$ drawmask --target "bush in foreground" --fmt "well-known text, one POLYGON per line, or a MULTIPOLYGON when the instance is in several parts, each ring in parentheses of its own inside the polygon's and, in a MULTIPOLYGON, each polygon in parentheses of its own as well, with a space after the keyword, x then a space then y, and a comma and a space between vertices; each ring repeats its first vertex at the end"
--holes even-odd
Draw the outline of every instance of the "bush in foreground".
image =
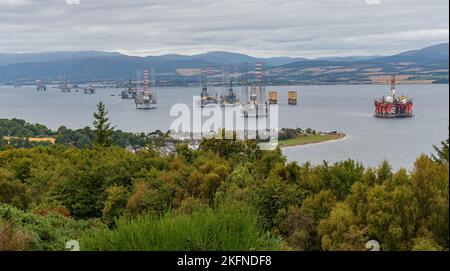
POLYGON ((170 212, 160 217, 149 214, 137 218, 129 219, 122 218, 117 222, 115 230, 101 229, 85 235, 81 240, 80 244, 82 250, 104 250, 108 251, 127 250, 137 251, 150 250, 177 250, 181 251, 204 250, 208 251, 217 250, 281 250, 281 242, 267 234, 259 227, 257 214, 247 207, 225 207, 221 206, 215 211, 210 209, 200 210, 191 214, 170 212))
POLYGON ((79 238, 83 232, 88 230, 92 226, 92 222, 81 220, 75 220, 56 213, 50 213, 44 216, 35 213, 31 211, 26 212, 5 204, 0 204, 0 250, 11 250, 15 251, 24 250, 28 250, 49 251, 53 250, 58 251, 65 250, 65 245, 67 241, 79 238))

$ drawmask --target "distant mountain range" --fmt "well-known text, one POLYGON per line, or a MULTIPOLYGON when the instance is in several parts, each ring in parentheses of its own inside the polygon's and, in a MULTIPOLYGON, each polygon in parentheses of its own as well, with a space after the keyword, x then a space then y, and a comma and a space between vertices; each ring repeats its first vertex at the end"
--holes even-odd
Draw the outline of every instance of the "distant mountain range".
POLYGON ((121 54, 117 53, 106 52, 94 51, 80 51, 78 52, 54 52, 32 53, 12 53, 4 54, 0 53, 0 66, 8 65, 11 64, 24 63, 45 62, 61 60, 78 59, 85 58, 98 57, 113 56, 117 56, 121 54))
POLYGON ((25 53, 0 54, 0 82, 9 83, 20 81, 25 83, 37 80, 51 81, 58 80, 64 77, 73 82, 82 82, 90 80, 123 80, 136 77, 136 70, 149 69, 155 68, 156 80, 162 85, 193 84, 198 81, 201 68, 210 68, 218 79, 225 68, 230 73, 237 73, 241 71, 241 63, 249 63, 250 72, 254 63, 260 61, 265 63, 267 73, 266 80, 269 84, 321 84, 344 83, 386 83, 391 74, 396 74, 400 81, 415 83, 448 83, 449 43, 444 43, 417 50, 413 50, 390 56, 367 56, 327 57, 314 59, 281 57, 259 58, 237 53, 218 51, 189 56, 175 54, 141 57, 129 56, 113 52, 87 51, 73 52, 25 53))

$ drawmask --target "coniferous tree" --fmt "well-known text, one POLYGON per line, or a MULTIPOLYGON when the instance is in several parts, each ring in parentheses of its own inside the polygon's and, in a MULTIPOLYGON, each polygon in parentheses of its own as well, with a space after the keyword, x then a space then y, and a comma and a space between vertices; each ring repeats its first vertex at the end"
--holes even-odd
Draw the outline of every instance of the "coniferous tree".
POLYGON ((432 153, 432 158, 436 161, 442 163, 449 162, 449 139, 448 139, 441 142, 441 146, 439 146, 433 145, 434 151, 435 149, 436 155, 432 153))
POLYGON ((112 140, 111 137, 113 133, 114 127, 111 127, 111 123, 109 122, 109 118, 107 117, 108 111, 106 111, 104 103, 100 101, 97 105, 97 112, 94 112, 94 116, 95 120, 94 120, 93 124, 95 128, 95 144, 106 147, 110 146, 112 144, 112 140))

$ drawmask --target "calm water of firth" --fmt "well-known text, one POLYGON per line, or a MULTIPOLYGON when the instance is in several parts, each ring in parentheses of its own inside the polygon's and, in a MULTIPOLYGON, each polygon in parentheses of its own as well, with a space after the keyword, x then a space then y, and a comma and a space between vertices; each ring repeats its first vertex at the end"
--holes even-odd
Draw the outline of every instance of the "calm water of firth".
MULTIPOLYGON (((448 137, 449 115, 449 85, 398 85, 398 93, 413 97, 415 117, 406 119, 378 119, 373 117, 373 99, 390 93, 389 86, 381 85, 338 85, 328 86, 269 87, 268 90, 279 91, 279 127, 310 128, 320 131, 341 131, 348 135, 343 141, 287 148, 282 151, 290 161, 319 163, 324 160, 332 162, 350 158, 357 160, 368 166, 376 166, 385 158, 396 168, 403 167, 411 169, 415 158, 422 153, 431 154, 433 144, 438 144, 443 139, 448 137), (287 105, 287 90, 296 90, 300 96, 298 106, 287 105)), ((80 128, 92 125, 92 112, 96 110, 96 104, 101 100, 106 104, 112 123, 122 130, 133 132, 150 132, 158 129, 167 131, 174 118, 168 117, 172 104, 181 103, 192 105, 192 95, 199 95, 199 88, 163 88, 157 89, 159 100, 158 108, 150 110, 135 110, 134 100, 120 100, 120 89, 98 89, 95 95, 85 95, 81 92, 61 93, 59 89, 50 87, 46 92, 37 92, 34 87, 15 88, 8 86, 0 86, 0 118, 20 118, 32 123, 41 123, 54 130, 63 125, 70 128, 80 128)))

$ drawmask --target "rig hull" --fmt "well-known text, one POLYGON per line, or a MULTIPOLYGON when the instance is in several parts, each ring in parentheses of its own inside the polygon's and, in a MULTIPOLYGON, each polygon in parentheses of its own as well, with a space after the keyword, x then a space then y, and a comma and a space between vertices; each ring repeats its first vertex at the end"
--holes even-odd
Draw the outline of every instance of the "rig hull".
POLYGON ((152 93, 146 92, 142 92, 144 93, 139 93, 135 100, 136 108, 139 109, 152 109, 157 108, 157 103, 156 98, 152 93))
POLYGON ((403 98, 403 102, 393 101, 394 102, 389 102, 384 99, 380 100, 376 100, 374 104, 375 109, 374 116, 380 118, 405 118, 414 116, 413 111, 413 104, 412 100, 406 100, 406 98, 403 98))
POLYGON ((253 103, 249 103, 244 105, 241 107, 241 116, 246 117, 267 117, 268 115, 268 108, 267 104, 259 104, 253 103))
POLYGON ((153 109, 157 108, 156 104, 137 104, 136 107, 138 109, 142 109, 146 110, 149 109, 153 109))
POLYGON ((374 117, 379 118, 409 118, 414 116, 414 114, 410 113, 412 114, 403 113, 401 114, 383 114, 385 115, 379 114, 374 114, 374 117))
POLYGON ((382 97, 382 99, 374 100, 374 117, 381 118, 408 118, 414 116, 413 111, 413 100, 403 95, 398 97, 396 94, 396 83, 395 76, 392 76, 391 81, 391 96, 382 97))

